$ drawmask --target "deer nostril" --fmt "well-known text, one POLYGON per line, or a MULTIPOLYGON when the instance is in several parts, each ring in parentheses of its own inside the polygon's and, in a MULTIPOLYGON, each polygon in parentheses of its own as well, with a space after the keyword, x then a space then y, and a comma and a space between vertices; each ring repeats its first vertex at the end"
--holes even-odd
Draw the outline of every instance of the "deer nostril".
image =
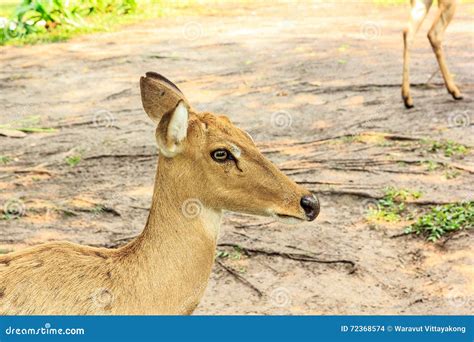
POLYGON ((311 195, 306 195, 301 198, 300 203, 301 207, 303 208, 308 219, 310 221, 314 220, 318 215, 320 211, 320 205, 318 200, 315 196, 311 195))

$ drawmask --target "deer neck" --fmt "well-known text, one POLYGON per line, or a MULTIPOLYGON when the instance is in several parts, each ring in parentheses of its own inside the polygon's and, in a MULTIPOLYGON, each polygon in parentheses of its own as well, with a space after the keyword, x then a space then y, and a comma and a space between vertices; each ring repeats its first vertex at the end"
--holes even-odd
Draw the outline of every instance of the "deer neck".
POLYGON ((222 212, 217 210, 205 207, 199 199, 199 194, 194 190, 196 181, 183 170, 175 167, 169 167, 173 163, 171 159, 162 157, 159 160, 155 182, 152 203, 147 223, 143 233, 143 237, 147 237, 146 241, 164 242, 177 243, 186 237, 208 241, 215 245, 218 237, 222 212))
POLYGON ((210 275, 215 255, 216 243, 220 225, 221 212, 202 206, 198 199, 186 194, 193 194, 191 185, 186 183, 187 178, 181 169, 180 177, 170 169, 170 161, 160 156, 156 177, 152 204, 146 226, 140 236, 122 249, 123 265, 128 265, 130 275, 137 277, 131 281, 142 282, 144 287, 152 290, 155 300, 160 306, 165 296, 169 307, 163 308, 162 312, 173 313, 177 311, 186 312, 196 305, 204 290, 210 275))

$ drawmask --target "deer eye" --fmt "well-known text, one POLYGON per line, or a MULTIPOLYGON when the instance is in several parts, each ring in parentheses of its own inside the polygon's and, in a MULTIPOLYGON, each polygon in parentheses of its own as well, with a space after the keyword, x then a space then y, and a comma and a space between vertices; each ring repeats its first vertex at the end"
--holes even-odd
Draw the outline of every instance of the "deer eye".
POLYGON ((233 160, 235 159, 233 156, 228 150, 224 149, 220 149, 213 151, 211 154, 212 159, 217 162, 221 163, 225 162, 229 160, 233 160))

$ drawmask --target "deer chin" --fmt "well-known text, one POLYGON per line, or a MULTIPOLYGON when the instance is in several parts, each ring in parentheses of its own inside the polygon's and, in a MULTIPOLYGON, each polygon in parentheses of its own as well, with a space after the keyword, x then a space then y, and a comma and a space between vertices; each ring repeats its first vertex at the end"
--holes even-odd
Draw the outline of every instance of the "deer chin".
POLYGON ((288 225, 295 225, 306 221, 306 220, 296 216, 289 215, 283 214, 279 214, 275 213, 271 216, 277 221, 288 225))

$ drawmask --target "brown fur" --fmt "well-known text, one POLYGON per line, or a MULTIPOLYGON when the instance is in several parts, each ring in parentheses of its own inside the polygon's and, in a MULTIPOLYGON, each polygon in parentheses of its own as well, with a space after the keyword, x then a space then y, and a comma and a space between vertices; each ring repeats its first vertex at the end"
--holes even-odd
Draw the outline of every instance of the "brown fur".
MULTIPOLYGON (((457 5, 457 0, 438 0, 438 11, 431 27, 428 33, 428 37, 437 60, 447 89, 454 99, 458 100, 462 99, 461 93, 453 80, 446 63, 442 45, 442 41, 445 31, 452 19, 455 13, 457 5)), ((411 108, 414 106, 412 98, 410 94, 409 71, 410 49, 413 43, 415 35, 419 29, 434 0, 411 0, 411 12, 410 23, 403 33, 403 41, 404 41, 402 95, 406 108, 411 108)))
MULTIPOLYGON (((170 142, 168 128, 175 111, 164 108, 158 111, 150 104, 157 100, 143 95, 144 107, 152 110, 146 113, 159 123, 156 131, 157 141, 166 144, 179 143, 179 153, 170 158, 160 154, 156 176, 152 205, 145 228, 138 238, 123 247, 116 249, 95 248, 64 242, 49 243, 0 256, 0 314, 50 315, 54 314, 77 315, 100 314, 189 314, 193 312, 204 292, 213 264, 221 214, 223 210, 228 210, 260 215, 278 215, 303 220, 307 219, 300 205, 300 198, 310 193, 291 181, 260 153, 248 135, 233 125, 228 118, 207 113, 189 112, 187 135, 183 141, 170 142), (237 162, 219 164, 210 157, 212 150, 223 147, 230 149, 237 146, 242 152, 237 162), (190 199, 199 199, 201 213, 193 218, 183 214, 183 203, 190 199)), ((182 96, 176 92, 172 96, 182 96)))

